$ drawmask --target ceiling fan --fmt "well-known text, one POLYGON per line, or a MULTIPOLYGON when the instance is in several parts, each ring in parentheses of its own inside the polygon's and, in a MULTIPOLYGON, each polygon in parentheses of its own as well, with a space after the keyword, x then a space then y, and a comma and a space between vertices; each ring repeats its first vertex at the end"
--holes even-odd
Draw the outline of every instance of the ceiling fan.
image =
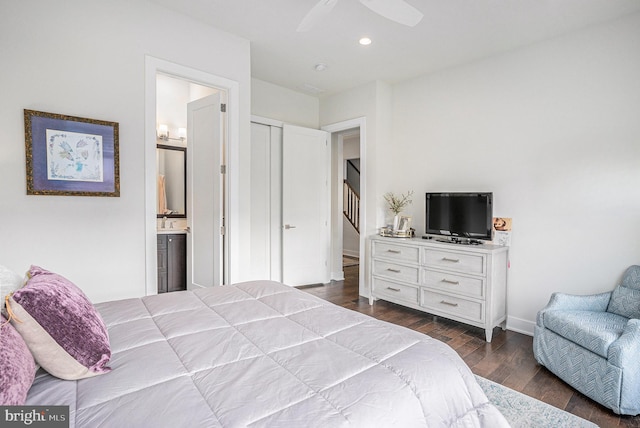
MULTIPOLYGON (((362 4, 376 13, 388 19, 407 26, 412 27, 418 24, 424 16, 421 12, 403 0, 359 0, 362 4)), ((330 12, 336 4, 338 0, 320 0, 305 16, 297 28, 297 32, 304 32, 310 30, 313 26, 330 12)))

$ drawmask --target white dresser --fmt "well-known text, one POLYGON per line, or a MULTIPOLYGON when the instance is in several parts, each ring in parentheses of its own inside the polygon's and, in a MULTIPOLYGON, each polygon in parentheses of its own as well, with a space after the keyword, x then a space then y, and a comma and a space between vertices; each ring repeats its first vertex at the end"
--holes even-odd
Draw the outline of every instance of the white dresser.
POLYGON ((475 326, 485 329, 486 341, 491 342, 493 327, 506 323, 506 302, 508 255, 508 247, 487 244, 479 245, 464 245, 427 240, 419 238, 403 239, 375 236, 370 238, 370 276, 371 292, 370 303, 377 299, 381 299, 475 326))

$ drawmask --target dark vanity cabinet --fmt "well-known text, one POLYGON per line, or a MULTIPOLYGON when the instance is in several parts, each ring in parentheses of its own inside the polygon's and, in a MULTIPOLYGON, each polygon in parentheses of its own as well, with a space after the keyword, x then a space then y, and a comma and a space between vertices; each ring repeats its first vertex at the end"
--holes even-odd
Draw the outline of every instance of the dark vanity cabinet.
POLYGON ((186 234, 157 234, 158 258, 158 293, 186 290, 186 234))

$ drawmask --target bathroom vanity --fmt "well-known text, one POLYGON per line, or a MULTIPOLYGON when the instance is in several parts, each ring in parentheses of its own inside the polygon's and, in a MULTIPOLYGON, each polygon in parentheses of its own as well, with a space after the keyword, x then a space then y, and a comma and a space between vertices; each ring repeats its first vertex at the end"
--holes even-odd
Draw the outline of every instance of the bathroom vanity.
POLYGON ((157 254, 158 260, 157 264, 158 286, 158 293, 162 293, 183 290, 187 290, 186 271, 186 231, 166 229, 158 232, 157 239, 157 254))

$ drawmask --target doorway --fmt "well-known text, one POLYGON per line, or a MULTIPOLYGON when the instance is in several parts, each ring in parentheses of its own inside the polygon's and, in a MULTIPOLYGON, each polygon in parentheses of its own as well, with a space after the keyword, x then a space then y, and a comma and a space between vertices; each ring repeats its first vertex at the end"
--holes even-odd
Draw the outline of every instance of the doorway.
POLYGON ((338 134, 342 139, 342 169, 343 175, 342 180, 343 184, 342 188, 343 192, 342 197, 343 204, 342 208, 343 216, 342 218, 343 228, 342 238, 343 242, 343 267, 349 267, 359 264, 360 254, 359 242, 360 234, 359 222, 360 218, 360 185, 361 177, 360 140, 359 129, 338 134))
MULTIPOLYGON (((220 172, 225 175, 220 180, 223 197, 220 205, 215 208, 224 220, 223 228, 218 229, 227 239, 221 239, 221 250, 217 253, 222 255, 219 271, 219 279, 211 279, 199 286, 208 286, 229 284, 236 272, 230 269, 232 259, 229 249, 235 239, 233 232, 239 215, 237 203, 238 199, 231 186, 238 182, 238 154, 239 92, 238 83, 221 77, 148 56, 145 63, 145 185, 145 222, 146 252, 145 258, 146 286, 146 295, 157 294, 157 221, 156 217, 157 203, 156 150, 158 119, 157 113, 158 93, 157 77, 160 75, 169 77, 188 85, 194 85, 194 92, 201 90, 216 94, 224 100, 226 114, 220 121, 221 125, 219 130, 220 160, 212 159, 208 167, 213 170, 213 163, 220 163, 220 172)), ((191 229, 191 234, 187 233, 188 249, 193 254, 193 236, 199 232, 191 229)), ((193 288, 193 264, 187 268, 188 288, 193 288)), ((188 129, 187 144, 195 142, 193 129, 188 129)), ((191 196, 187 191, 188 206, 191 196)), ((199 205, 203 197, 198 195, 199 205)), ((187 181, 194 180, 192 175, 187 181)), ((191 221, 187 213, 187 222, 191 221)), ((192 128, 191 123, 185 127, 192 128)))
POLYGON ((358 225, 359 233, 356 237, 360 264, 358 275, 359 289, 360 295, 368 296, 365 280, 365 250, 368 220, 366 213, 366 122, 366 118, 362 117, 321 127, 331 134, 332 154, 331 168, 332 200, 332 215, 331 272, 332 280, 344 280, 343 262, 344 246, 344 226, 343 222, 345 201, 344 196, 345 159, 344 148, 344 140, 358 136, 359 154, 359 171, 360 175, 359 186, 359 206, 356 220, 358 225))

